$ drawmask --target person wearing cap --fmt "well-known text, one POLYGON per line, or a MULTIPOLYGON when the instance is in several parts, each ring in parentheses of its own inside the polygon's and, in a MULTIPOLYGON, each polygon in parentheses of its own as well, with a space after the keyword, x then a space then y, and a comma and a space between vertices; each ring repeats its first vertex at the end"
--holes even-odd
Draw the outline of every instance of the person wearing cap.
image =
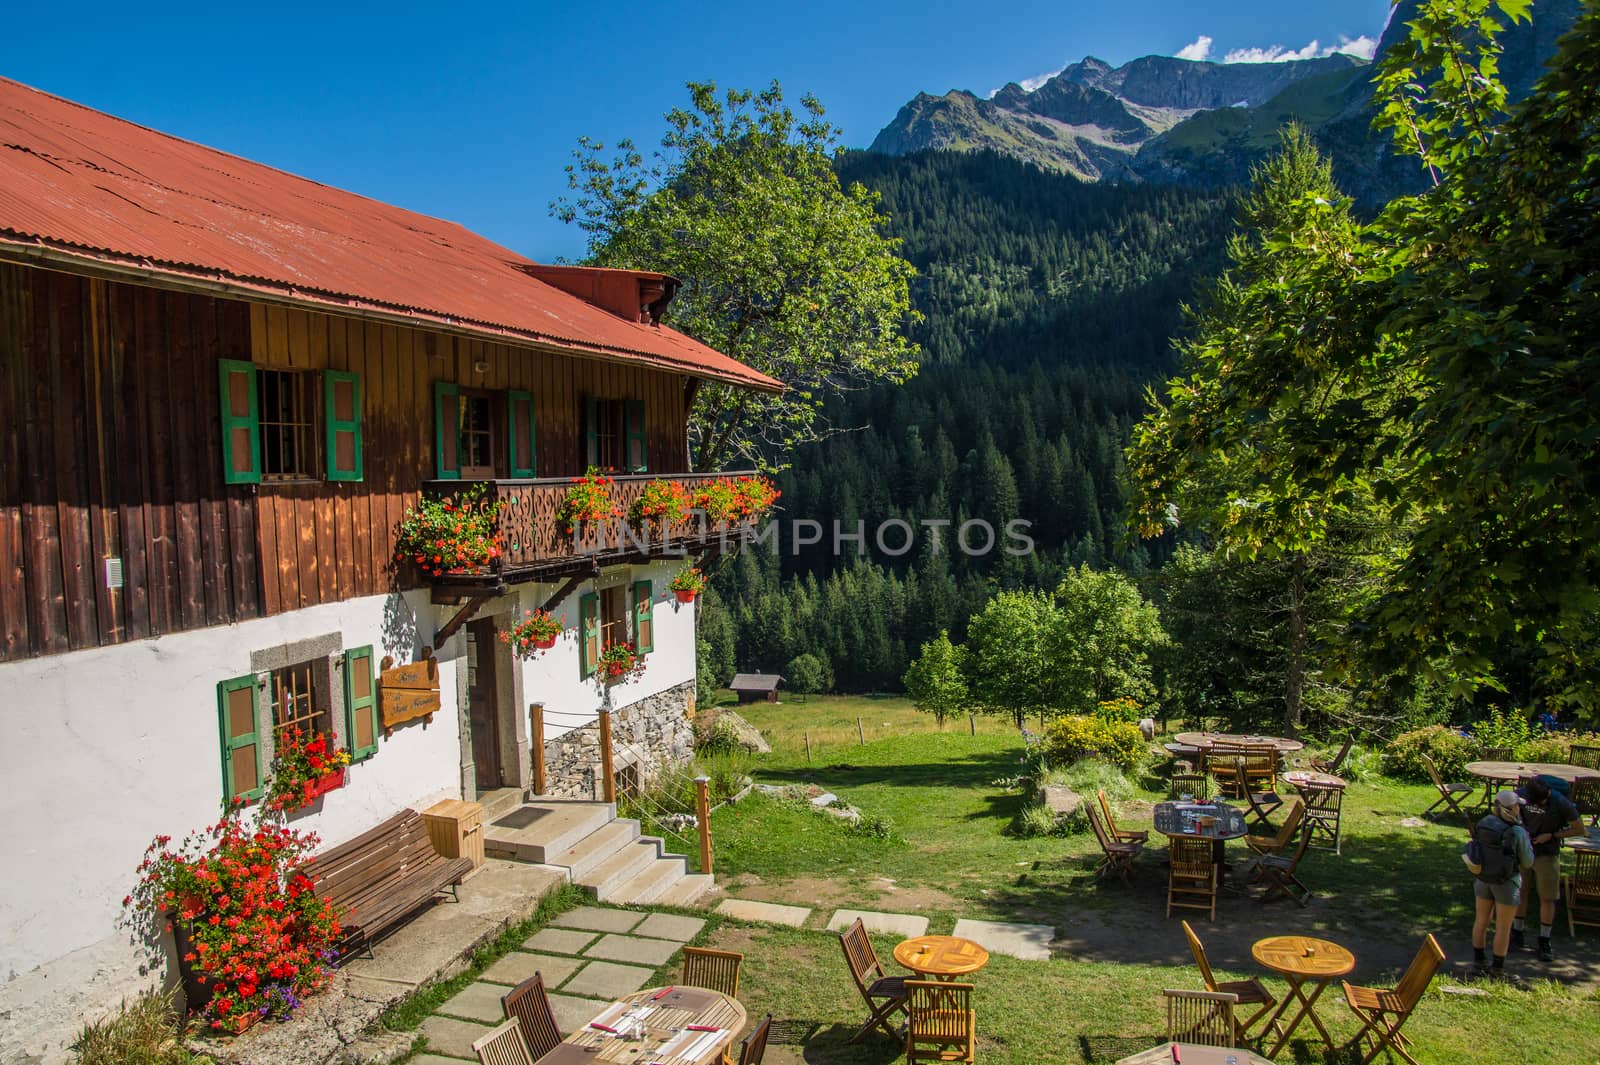
MULTIPOLYGON (((1541 961, 1552 962, 1554 958, 1551 937, 1556 905, 1560 897, 1560 853, 1563 839, 1586 834, 1586 830, 1576 806, 1565 796, 1552 790, 1546 780, 1536 777, 1526 783, 1521 792, 1525 802, 1521 811, 1521 823, 1527 832, 1533 847, 1533 883, 1540 900, 1540 923, 1538 954, 1541 961)), ((1512 930, 1511 945, 1519 949, 1525 948, 1524 925, 1529 906, 1529 893, 1523 892, 1512 930)))
POLYGON ((1493 863, 1502 879, 1485 880, 1475 867, 1474 887, 1476 914, 1472 937, 1475 964, 1478 969, 1498 975, 1502 973, 1511 938, 1512 922, 1521 898, 1522 870, 1533 866, 1534 856, 1530 839, 1521 822, 1522 797, 1512 790, 1502 789, 1495 795, 1492 811, 1478 822, 1472 835, 1484 851, 1484 874, 1493 863), (1491 913, 1494 919, 1495 933, 1492 968, 1486 956, 1486 936, 1491 913), (1509 871, 1498 867, 1503 861, 1501 854, 1508 841, 1516 859, 1509 871))

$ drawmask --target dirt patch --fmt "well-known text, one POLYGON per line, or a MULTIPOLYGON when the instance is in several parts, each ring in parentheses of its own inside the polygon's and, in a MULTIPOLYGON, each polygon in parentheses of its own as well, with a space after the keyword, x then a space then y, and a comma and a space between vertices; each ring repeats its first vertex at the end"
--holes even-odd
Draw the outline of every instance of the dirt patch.
POLYGON ((881 910, 891 912, 959 912, 968 903, 939 889, 916 885, 902 886, 892 879, 883 877, 843 878, 800 877, 783 880, 766 880, 750 874, 742 874, 727 881, 724 886, 728 894, 737 898, 810 907, 816 910, 810 923, 825 923, 832 911, 840 908, 881 910))

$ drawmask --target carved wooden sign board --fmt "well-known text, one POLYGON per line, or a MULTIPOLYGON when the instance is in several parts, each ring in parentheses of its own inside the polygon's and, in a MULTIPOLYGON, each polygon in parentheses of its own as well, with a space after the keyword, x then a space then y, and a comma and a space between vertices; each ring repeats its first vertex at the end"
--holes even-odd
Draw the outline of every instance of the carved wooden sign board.
POLYGON ((381 661, 378 682, 379 708, 386 739, 397 725, 420 718, 429 723, 441 706, 438 666, 430 647, 424 647, 418 661, 396 666, 392 657, 386 655, 381 661))

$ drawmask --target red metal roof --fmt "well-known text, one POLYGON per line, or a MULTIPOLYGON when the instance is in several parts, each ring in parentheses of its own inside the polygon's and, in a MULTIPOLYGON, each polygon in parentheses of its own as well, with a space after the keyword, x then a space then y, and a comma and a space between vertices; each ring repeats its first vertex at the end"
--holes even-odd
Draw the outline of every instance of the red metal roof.
POLYGON ((154 131, 0 77, 0 251, 44 247, 88 262, 133 267, 184 282, 223 282, 231 288, 346 311, 356 307, 506 339, 517 338, 604 357, 624 359, 765 390, 781 389, 780 383, 673 329, 628 320, 528 274, 537 264, 463 228, 154 131))

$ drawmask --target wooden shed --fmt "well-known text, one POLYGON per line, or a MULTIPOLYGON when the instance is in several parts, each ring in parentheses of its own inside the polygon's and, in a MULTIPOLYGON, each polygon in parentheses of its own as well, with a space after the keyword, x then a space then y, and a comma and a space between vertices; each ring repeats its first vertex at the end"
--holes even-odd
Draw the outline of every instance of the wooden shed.
POLYGON ((783 678, 778 675, 740 673, 735 676, 730 684, 730 689, 738 695, 741 704, 760 701, 777 702, 777 689, 783 678))

